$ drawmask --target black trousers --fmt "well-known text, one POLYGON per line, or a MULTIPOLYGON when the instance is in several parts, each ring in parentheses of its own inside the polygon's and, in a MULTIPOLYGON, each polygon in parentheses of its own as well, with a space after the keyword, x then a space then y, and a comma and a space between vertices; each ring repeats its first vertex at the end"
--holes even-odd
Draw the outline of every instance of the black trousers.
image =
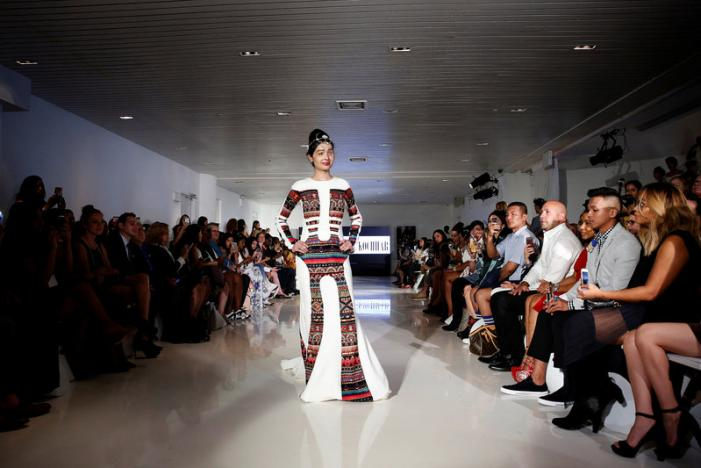
POLYGON ((519 295, 512 295, 510 291, 505 291, 494 294, 490 299, 490 303, 495 323, 497 336, 501 354, 508 355, 513 359, 518 360, 522 359, 525 353, 522 326, 518 317, 524 313, 526 300, 530 295, 537 294, 537 291, 526 291, 519 295))
POLYGON ((459 324, 461 322, 463 314, 463 309, 466 305, 466 303, 463 294, 464 287, 471 284, 466 278, 459 277, 454 280, 451 287, 451 295, 453 311, 453 318, 451 323, 459 324))
POLYGON ((555 366, 560 368, 564 367, 561 363, 564 349, 564 329, 565 323, 569 316, 568 312, 559 312, 551 315, 545 312, 539 312, 533 336, 531 340, 527 354, 535 359, 548 363, 551 352, 555 354, 554 361, 555 366))

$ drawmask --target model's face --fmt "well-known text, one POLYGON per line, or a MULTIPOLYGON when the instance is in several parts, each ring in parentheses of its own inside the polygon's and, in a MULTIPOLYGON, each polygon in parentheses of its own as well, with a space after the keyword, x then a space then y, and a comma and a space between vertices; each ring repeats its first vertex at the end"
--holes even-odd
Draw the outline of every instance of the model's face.
POLYGON ((583 213, 580 217, 578 225, 578 230, 581 238, 586 241, 594 237, 595 233, 594 229, 593 229, 588 221, 586 213, 583 213))
POLYGON ((311 162, 315 169, 326 172, 330 170, 335 160, 335 153, 332 145, 328 143, 320 143, 316 148, 311 156, 308 156, 309 161, 311 162))
POLYGON ((105 225, 102 213, 94 213, 87 218, 87 224, 85 227, 86 231, 92 235, 99 236, 103 234, 105 225))
POLYGON ((511 230, 515 231, 527 224, 527 216, 522 210, 519 206, 513 206, 507 209, 507 225, 511 230))

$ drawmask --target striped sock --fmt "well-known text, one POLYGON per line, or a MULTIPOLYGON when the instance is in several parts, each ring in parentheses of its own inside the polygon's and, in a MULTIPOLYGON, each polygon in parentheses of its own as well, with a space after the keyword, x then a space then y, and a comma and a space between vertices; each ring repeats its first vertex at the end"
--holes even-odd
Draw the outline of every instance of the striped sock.
POLYGON ((485 325, 494 325, 494 320, 493 316, 489 315, 486 315, 482 317, 484 320, 485 325))

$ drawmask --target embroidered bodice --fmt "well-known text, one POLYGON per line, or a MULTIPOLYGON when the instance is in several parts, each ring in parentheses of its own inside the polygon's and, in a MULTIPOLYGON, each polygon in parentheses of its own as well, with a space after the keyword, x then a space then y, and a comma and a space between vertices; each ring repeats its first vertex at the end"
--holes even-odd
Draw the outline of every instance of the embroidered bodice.
POLYGON ((278 216, 276 225, 279 232, 286 245, 291 248, 297 240, 292 234, 288 221, 289 216, 297 204, 301 202, 305 221, 300 241, 314 240, 327 241, 334 237, 342 240, 342 221, 346 207, 351 220, 349 240, 354 246, 360 232, 362 224, 362 217, 355 202, 353 193, 347 181, 337 177, 327 181, 319 181, 308 178, 295 182, 289 192, 278 216))

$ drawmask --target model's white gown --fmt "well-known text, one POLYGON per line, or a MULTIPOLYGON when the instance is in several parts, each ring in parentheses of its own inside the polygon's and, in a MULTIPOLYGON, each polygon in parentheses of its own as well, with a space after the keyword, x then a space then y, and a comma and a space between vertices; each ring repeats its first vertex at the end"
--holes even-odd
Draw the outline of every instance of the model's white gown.
POLYGON ((294 184, 281 210, 277 224, 280 234, 290 248, 297 240, 292 235, 287 220, 292 209, 302 201, 305 219, 301 240, 309 245, 309 253, 296 258, 297 287, 300 292, 300 326, 302 357, 282 362, 282 367, 307 378, 307 385, 300 398, 307 402, 334 400, 369 401, 387 398, 390 392, 386 376, 354 313, 352 275, 347 254, 342 253, 338 247, 343 240, 341 226, 344 210, 348 208, 352 223, 349 239, 354 244, 357 238, 363 221, 346 180, 336 178, 326 181, 317 181, 307 178, 294 184))

